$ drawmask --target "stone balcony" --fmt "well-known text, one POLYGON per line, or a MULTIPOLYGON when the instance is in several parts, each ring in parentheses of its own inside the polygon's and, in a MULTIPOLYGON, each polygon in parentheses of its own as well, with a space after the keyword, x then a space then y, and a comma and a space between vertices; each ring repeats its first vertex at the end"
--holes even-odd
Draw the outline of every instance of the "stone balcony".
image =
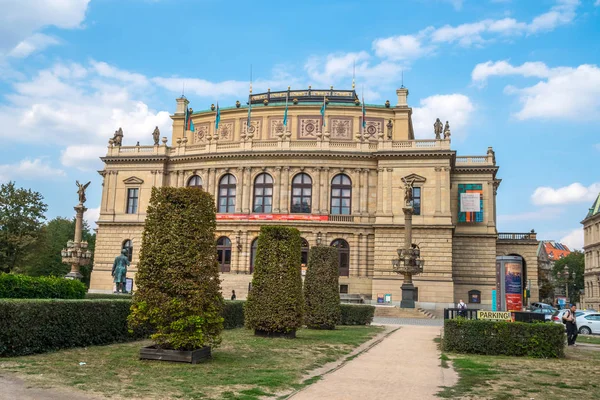
POLYGON ((498 241, 507 242, 537 242, 537 233, 533 230, 528 233, 498 233, 498 241))

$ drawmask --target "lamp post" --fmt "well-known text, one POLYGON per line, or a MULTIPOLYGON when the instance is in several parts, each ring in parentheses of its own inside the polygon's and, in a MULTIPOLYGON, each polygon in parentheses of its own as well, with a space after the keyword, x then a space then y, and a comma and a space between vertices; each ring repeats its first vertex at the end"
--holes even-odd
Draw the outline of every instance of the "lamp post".
POLYGON ((75 233, 74 240, 69 240, 67 243, 67 247, 62 249, 61 254, 62 262, 71 266, 71 271, 64 277, 68 279, 75 279, 79 280, 84 277, 80 272, 80 267, 90 264, 92 253, 88 248, 88 244, 86 241, 82 241, 83 219, 84 212, 88 209, 83 205, 86 200, 85 194, 85 190, 91 182, 81 186, 77 180, 79 199, 79 204, 73 208, 76 210, 75 233))
POLYGON ((403 275, 404 281, 401 287, 402 293, 401 308, 415 308, 415 289, 412 278, 417 275, 423 272, 424 261, 420 257, 420 249, 418 245, 412 243, 412 217, 414 210, 412 200, 412 185, 414 181, 409 183, 405 181, 405 206, 402 208, 405 216, 405 233, 404 248, 397 249, 398 258, 392 259, 392 268, 394 272, 403 275))

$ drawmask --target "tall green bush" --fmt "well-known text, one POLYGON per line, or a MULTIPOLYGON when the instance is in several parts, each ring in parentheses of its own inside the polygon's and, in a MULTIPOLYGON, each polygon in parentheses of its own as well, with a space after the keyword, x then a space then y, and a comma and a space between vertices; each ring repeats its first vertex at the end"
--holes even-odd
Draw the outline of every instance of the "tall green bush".
POLYGON ((0 273, 0 298, 12 298, 31 299, 35 298, 42 299, 46 298, 67 299, 81 299, 85 297, 87 289, 83 283, 79 281, 56 277, 33 277, 24 275, 0 273))
POLYGON ((534 323, 474 320, 459 318, 444 320, 444 335, 442 346, 444 350, 462 353, 472 353, 489 355, 528 356, 542 358, 564 357, 565 330, 563 324, 545 323, 534 323))
POLYGON ((245 307, 245 321, 248 328, 255 330, 255 334, 264 335, 294 335, 296 330, 302 326, 303 304, 301 270, 301 240, 298 229, 282 226, 262 226, 258 241, 251 289, 245 307))
POLYGON ((309 328, 318 329, 335 329, 335 325, 339 324, 341 316, 339 288, 339 265, 338 252, 336 248, 328 246, 315 246, 310 251, 307 270, 304 285, 305 309, 305 323, 309 328))
POLYGON ((373 320, 375 311, 375 307, 370 305, 341 304, 341 318, 340 325, 370 325, 373 320))
POLYGON ((181 188, 164 187, 153 188, 145 224, 136 279, 138 290, 133 298, 132 312, 129 318, 130 327, 149 326, 156 332, 150 336, 160 348, 181 350, 191 350, 220 344, 223 325, 223 299, 221 293, 218 266, 216 259, 215 229, 216 225, 214 200, 212 196, 198 188, 181 188))

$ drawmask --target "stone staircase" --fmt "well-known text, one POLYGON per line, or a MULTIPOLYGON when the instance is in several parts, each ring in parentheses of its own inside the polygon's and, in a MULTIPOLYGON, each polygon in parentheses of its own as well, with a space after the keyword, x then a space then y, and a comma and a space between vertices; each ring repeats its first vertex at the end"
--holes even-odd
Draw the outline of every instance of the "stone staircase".
POLYGON ((436 317, 430 313, 424 310, 420 309, 405 309, 394 306, 375 306, 375 317, 390 318, 405 318, 428 319, 435 319, 436 317))

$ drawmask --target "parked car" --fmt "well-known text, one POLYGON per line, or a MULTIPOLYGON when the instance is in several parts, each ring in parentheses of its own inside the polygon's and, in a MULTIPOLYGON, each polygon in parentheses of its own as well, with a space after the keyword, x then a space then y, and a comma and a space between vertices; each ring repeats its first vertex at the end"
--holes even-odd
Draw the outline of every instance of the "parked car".
MULTIPOLYGON (((552 316, 552 321, 556 323, 562 324, 562 317, 567 310, 568 312, 568 309, 561 309, 563 310, 559 310, 556 314, 552 316)), ((590 312, 578 310, 575 313, 576 320, 577 319, 584 314, 588 314, 590 312)))
POLYGON ((555 310, 555 309, 552 305, 545 303, 538 302, 534 302, 532 303, 531 304, 531 310, 533 311, 537 309, 550 309, 555 310))
POLYGON ((553 315, 558 311, 552 308, 537 308, 532 310, 533 313, 540 313, 545 315, 545 320, 548 321, 552 321, 552 319, 553 315))
POLYGON ((580 335, 581 334, 600 334, 600 313, 594 312, 589 312, 577 317, 576 320, 580 335))

